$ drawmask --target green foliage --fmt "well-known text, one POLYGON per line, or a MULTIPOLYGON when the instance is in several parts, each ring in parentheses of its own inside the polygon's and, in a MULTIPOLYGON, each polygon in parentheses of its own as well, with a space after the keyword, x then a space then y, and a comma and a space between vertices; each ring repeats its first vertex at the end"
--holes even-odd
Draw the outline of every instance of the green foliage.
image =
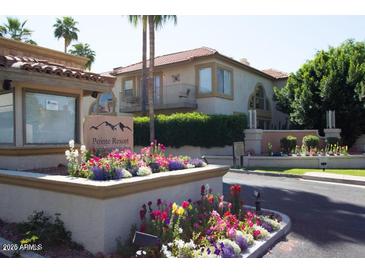
POLYGON ((32 36, 33 31, 25 27, 27 20, 23 22, 16 18, 11 17, 7 17, 6 19, 6 23, 2 26, 0 26, 0 37, 6 37, 15 40, 20 41, 31 44, 36 45, 37 43, 31 39, 31 34, 32 36))
POLYGON ((290 154, 295 150, 297 143, 297 138, 294 136, 288 135, 290 136, 283 137, 280 141, 281 147, 284 153, 289 154, 290 154))
POLYGON ((336 137, 328 137, 326 140, 326 145, 340 145, 340 139, 336 137))
MULTIPOLYGON (((231 145, 235 141, 239 141, 243 139, 243 130, 246 128, 247 122, 245 114, 229 115, 209 115, 201 113, 193 112, 191 113, 178 113, 170 115, 165 115, 161 114, 156 116, 155 124, 156 132, 156 139, 161 143, 167 146, 176 147, 176 148, 187 145, 194 146, 208 147, 231 145)), ((134 120, 134 141, 135 145, 145 146, 149 144, 149 117, 136 117, 134 120)))
POLYGON ((91 49, 89 44, 85 43, 79 43, 72 46, 73 48, 69 50, 69 53, 75 55, 85 57, 89 59, 85 66, 86 69, 91 70, 91 66, 92 64, 95 60, 96 52, 91 49))
POLYGON ((46 215, 42 210, 38 212, 34 212, 31 216, 28 217, 28 221, 18 224, 18 228, 19 232, 23 235, 23 242, 25 243, 34 242, 38 240, 43 246, 48 247, 60 245, 69 245, 72 243, 72 246, 81 248, 82 247, 72 242, 71 239, 71 232, 65 229, 63 221, 59 218, 60 214, 55 214, 55 217, 50 216, 46 215))
POLYGON ((331 47, 327 50, 322 50, 317 53, 313 59, 307 62, 295 73, 289 76, 286 86, 281 89, 274 88, 274 98, 277 102, 279 110, 289 114, 290 121, 294 128, 308 128, 319 129, 321 132, 325 126, 325 115, 327 110, 336 110, 336 127, 342 128, 342 136, 345 143, 352 145, 358 136, 365 132, 365 102, 364 98, 365 94, 365 42, 356 42, 352 40, 348 40, 336 48, 331 47))
POLYGON ((314 135, 307 135, 302 138, 302 143, 306 148, 308 150, 310 150, 310 148, 314 148, 318 149, 319 143, 319 137, 314 135))

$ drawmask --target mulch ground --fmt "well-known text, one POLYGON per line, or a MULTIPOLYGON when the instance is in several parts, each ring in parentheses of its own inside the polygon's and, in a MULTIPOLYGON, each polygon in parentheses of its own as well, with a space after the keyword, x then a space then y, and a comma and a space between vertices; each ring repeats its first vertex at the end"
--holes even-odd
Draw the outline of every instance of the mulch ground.
MULTIPOLYGON (((96 257, 86 250, 80 247, 76 248, 71 247, 66 245, 60 245, 58 246, 50 246, 52 247, 43 246, 43 250, 36 252, 42 256, 54 258, 83 258, 96 257)), ((0 220, 0 237, 15 243, 19 244, 23 237, 19 232, 16 223, 8 223, 0 220)))
POLYGON ((30 172, 46 174, 53 175, 68 175, 67 168, 66 166, 60 165, 56 167, 42 168, 27 170, 24 171, 30 172))

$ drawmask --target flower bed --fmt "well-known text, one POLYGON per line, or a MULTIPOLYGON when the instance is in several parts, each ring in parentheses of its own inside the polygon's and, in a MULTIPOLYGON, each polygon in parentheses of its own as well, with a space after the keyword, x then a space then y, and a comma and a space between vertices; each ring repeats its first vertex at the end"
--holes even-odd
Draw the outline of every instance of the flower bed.
POLYGON ((271 234, 281 229, 281 218, 278 214, 270 213, 264 213, 259 215, 252 211, 243 207, 243 202, 240 198, 241 189, 240 185, 232 185, 230 189, 230 197, 229 201, 224 201, 224 197, 212 193, 209 186, 201 186, 201 198, 197 201, 186 200, 179 204, 169 202, 158 199, 154 206, 151 201, 141 207, 139 214, 141 223, 138 229, 142 232, 154 235, 160 238, 162 248, 146 248, 142 250, 138 250, 136 254, 146 257, 219 257, 228 258, 241 257, 248 252, 249 247, 254 245, 258 241, 264 241, 270 238, 271 234))
POLYGON ((68 161, 68 172, 71 176, 91 179, 100 181, 121 179, 136 176, 146 176, 154 173, 200 167, 206 166, 206 163, 201 159, 196 158, 192 159, 187 156, 181 156, 165 155, 165 146, 156 141, 151 143, 150 146, 142 148, 139 154, 128 149, 120 150, 114 150, 110 152, 102 151, 87 151, 85 146, 80 146, 80 152, 75 148, 73 139, 69 143, 69 150, 66 150, 65 154, 68 161))

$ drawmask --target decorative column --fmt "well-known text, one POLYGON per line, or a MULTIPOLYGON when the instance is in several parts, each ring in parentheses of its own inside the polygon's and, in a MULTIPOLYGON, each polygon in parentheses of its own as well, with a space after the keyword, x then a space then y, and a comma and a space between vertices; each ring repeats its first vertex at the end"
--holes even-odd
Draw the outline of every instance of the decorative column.
POLYGON ((251 129, 247 129, 244 131, 245 137, 244 141, 245 145, 245 151, 248 152, 254 152, 255 155, 261 155, 262 150, 261 143, 262 139, 263 131, 262 129, 250 128, 251 129))
POLYGON ((341 129, 337 128, 336 129, 335 120, 335 111, 332 111, 330 110, 326 112, 326 120, 327 128, 324 129, 325 137, 326 139, 330 137, 341 138, 340 132, 341 134, 341 129))

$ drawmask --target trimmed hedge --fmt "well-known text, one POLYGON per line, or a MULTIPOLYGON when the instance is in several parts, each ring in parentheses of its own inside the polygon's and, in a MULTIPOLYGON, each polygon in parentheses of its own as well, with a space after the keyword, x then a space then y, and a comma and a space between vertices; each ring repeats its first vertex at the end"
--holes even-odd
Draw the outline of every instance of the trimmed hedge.
MULTIPOLYGON (((228 115, 211 115, 195 112, 189 113, 179 113, 168 115, 160 114, 156 116, 155 123, 155 132, 157 141, 165 145, 176 148, 188 145, 193 146, 208 147, 222 147, 226 145, 232 145, 233 142, 243 140, 243 132, 247 125, 246 115, 242 114, 228 115)), ((134 117, 134 145, 145 146, 149 144, 149 117, 134 117)))
POLYGON ((280 141, 281 147, 284 153, 288 154, 288 155, 292 153, 295 149, 297 144, 297 138, 294 136, 288 135, 290 136, 283 137, 280 141))
POLYGON ((320 140, 318 136, 312 135, 307 135, 303 137, 302 142, 308 151, 311 148, 317 148, 318 150, 320 140))

